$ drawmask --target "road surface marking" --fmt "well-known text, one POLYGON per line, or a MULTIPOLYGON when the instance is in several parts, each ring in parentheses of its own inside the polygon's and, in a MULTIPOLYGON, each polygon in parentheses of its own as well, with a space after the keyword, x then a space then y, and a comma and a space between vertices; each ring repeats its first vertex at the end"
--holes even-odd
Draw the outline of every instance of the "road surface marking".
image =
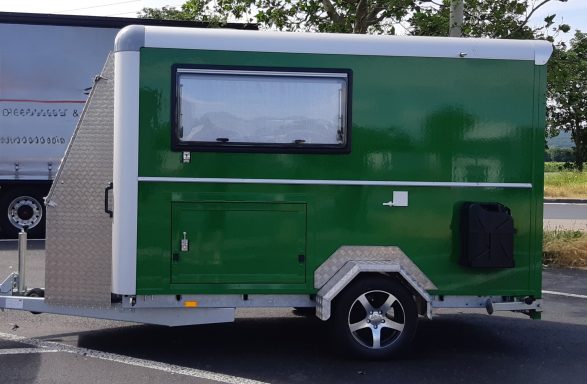
POLYGON ((587 203, 581 202, 582 203, 577 203, 559 202, 547 202, 549 203, 544 203, 544 205, 568 205, 575 206, 579 205, 580 206, 587 205, 587 203))
POLYGON ((61 352, 60 350, 54 349, 32 348, 13 348, 11 349, 0 349, 0 355, 6 355, 23 354, 44 353, 57 352, 61 352))
POLYGON ((31 348, 23 348, 19 350, 29 350, 29 353, 38 353, 46 351, 71 353, 78 355, 140 367, 147 368, 174 374, 179 374, 197 378, 215 381, 230 384, 266 384, 266 383, 245 378, 217 373, 170 364, 136 358, 105 352, 89 349, 76 347, 61 343, 44 341, 33 338, 28 338, 21 336, 3 333, 0 332, 0 338, 5 340, 25 343, 39 348, 38 350, 31 348))
POLYGON ((542 293, 551 295, 555 295, 569 297, 578 298, 587 299, 587 295, 583 295, 577 294, 568 293, 553 291, 543 290, 542 293))

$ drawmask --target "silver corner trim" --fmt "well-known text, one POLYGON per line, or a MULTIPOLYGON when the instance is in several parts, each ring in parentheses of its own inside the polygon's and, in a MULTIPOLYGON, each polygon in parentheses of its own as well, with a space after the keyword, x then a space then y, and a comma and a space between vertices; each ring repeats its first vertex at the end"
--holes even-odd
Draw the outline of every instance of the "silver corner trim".
POLYGON ((145 46, 145 27, 141 25, 130 25, 120 30, 116 36, 114 44, 114 52, 127 51, 138 51, 145 46))

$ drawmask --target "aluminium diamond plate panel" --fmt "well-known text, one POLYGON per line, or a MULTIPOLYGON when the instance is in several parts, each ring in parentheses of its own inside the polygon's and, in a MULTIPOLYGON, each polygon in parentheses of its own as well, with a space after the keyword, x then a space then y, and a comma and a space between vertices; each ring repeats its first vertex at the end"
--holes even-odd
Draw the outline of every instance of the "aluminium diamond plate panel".
POLYGON ((349 261, 378 262, 386 262, 382 265, 386 265, 390 262, 401 266, 424 290, 434 290, 436 287, 417 266, 404 253, 400 248, 393 246, 342 246, 329 257, 314 273, 314 284, 315 288, 321 288, 349 261))
MULTIPOLYGON (((319 291, 316 296, 316 312, 318 317, 323 320, 328 320, 331 315, 331 304, 335 297, 349 284, 354 280, 357 275, 363 272, 375 272, 398 273, 417 293, 427 304, 427 313, 431 316, 430 307, 430 297, 425 288, 420 283, 425 282, 421 280, 422 276, 416 277, 412 276, 400 263, 401 259, 395 261, 381 260, 370 260, 348 261, 337 271, 319 291)), ((416 271, 412 269, 412 274, 416 271)))
POLYGON ((50 304, 97 307, 109 307, 111 302, 111 218, 104 212, 104 191, 107 184, 112 180, 113 127, 114 60, 112 54, 106 62, 101 75, 96 78, 94 85, 47 199, 46 282, 45 300, 50 304))

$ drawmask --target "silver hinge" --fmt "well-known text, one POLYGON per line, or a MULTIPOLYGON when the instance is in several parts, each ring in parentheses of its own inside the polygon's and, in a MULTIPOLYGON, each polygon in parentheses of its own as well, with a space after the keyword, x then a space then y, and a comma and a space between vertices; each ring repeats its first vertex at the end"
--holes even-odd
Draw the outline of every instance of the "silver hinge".
POLYGON ((184 151, 182 157, 182 162, 185 163, 190 163, 191 161, 191 153, 186 151, 184 151))

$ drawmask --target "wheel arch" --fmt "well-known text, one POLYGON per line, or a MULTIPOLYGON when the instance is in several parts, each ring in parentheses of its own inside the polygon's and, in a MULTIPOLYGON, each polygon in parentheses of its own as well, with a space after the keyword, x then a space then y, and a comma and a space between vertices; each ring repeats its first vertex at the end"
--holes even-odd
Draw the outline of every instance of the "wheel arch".
POLYGON ((415 297, 419 313, 431 318, 431 297, 427 291, 435 290, 436 286, 432 282, 407 256, 399 247, 389 246, 342 246, 335 252, 314 272, 314 284, 318 291, 316 298, 316 316, 325 321, 330 318, 332 305, 337 296, 350 284, 360 278, 373 274, 383 275, 401 282, 415 297))

